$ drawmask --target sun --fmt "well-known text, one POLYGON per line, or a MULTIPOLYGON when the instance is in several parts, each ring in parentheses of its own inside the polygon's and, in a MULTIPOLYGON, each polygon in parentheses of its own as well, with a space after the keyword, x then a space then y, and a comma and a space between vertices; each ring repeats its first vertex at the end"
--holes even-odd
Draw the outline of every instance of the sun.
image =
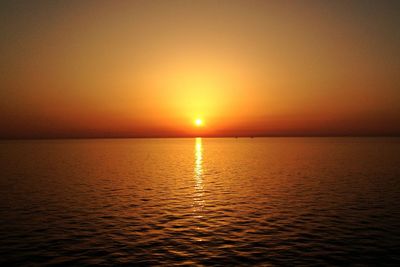
POLYGON ((198 119, 195 119, 194 123, 197 127, 201 127, 203 124, 203 120, 200 118, 196 118, 198 119))

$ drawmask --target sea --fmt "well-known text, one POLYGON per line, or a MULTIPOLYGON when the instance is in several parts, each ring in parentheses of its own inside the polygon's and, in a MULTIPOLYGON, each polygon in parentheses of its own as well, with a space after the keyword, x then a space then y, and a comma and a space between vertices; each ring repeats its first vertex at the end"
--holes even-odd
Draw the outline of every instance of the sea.
POLYGON ((0 140, 0 266, 400 266, 400 138, 309 138, 216 138, 118 139, 0 140))

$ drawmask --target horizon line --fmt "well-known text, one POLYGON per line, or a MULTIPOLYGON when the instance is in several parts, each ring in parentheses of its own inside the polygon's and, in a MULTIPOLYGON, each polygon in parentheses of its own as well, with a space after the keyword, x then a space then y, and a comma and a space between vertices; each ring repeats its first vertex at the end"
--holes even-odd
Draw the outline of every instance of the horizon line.
POLYGON ((223 136, 213 136, 209 135, 205 136, 72 136, 68 137, 61 136, 57 137, 57 136, 52 137, 48 136, 44 137, 1 137, 0 141, 25 140, 63 140, 96 139, 182 139, 205 138, 231 138, 235 139, 240 138, 300 138, 400 138, 400 134, 394 134, 386 135, 374 134, 352 135, 346 135, 342 134, 340 135, 253 135, 249 135, 235 136, 231 135, 223 136))

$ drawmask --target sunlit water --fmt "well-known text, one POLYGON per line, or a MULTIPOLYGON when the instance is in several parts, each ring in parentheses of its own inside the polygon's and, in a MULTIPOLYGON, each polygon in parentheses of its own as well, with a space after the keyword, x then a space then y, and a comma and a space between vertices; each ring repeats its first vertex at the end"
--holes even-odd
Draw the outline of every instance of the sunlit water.
POLYGON ((334 265, 399 265, 400 258, 400 139, 336 138, 259 138, 199 139, 142 139, 31 141, 0 141, 0 266, 21 265, 133 265, 260 265, 265 266, 334 265))

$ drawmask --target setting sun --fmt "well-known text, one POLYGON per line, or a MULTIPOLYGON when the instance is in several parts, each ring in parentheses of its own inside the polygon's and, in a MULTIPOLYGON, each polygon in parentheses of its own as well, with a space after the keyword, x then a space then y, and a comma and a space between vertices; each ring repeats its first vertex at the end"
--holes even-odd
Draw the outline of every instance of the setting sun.
POLYGON ((203 125, 203 120, 199 118, 195 120, 194 123, 197 127, 199 127, 203 125))

